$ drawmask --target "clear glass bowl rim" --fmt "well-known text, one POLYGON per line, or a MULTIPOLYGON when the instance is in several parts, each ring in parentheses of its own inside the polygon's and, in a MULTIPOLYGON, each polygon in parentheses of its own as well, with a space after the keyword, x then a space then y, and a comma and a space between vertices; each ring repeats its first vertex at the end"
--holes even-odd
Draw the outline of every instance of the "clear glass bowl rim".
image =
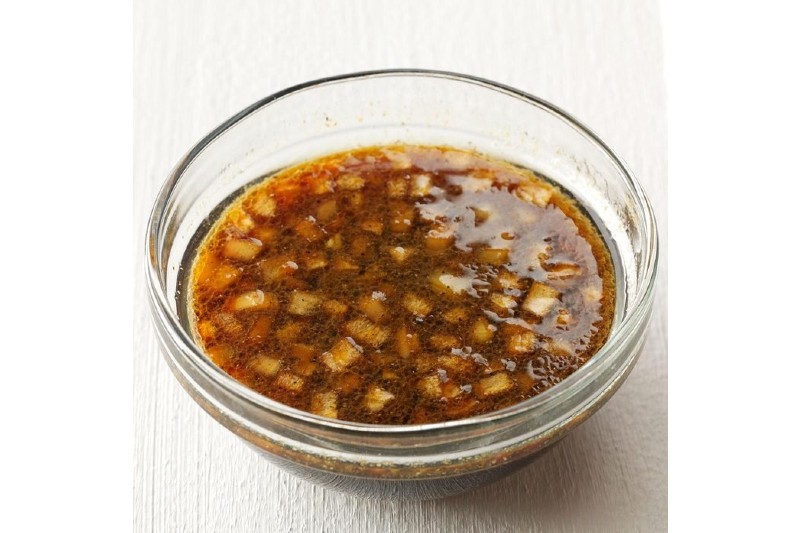
POLYGON ((230 393, 253 406, 300 421, 354 433, 419 435, 455 427, 476 426, 519 416, 547 402, 556 402, 594 377, 596 369, 608 358, 620 355, 620 347, 625 339, 634 333, 647 316, 654 291, 659 251, 657 227, 652 207, 642 187, 622 159, 588 127, 562 109, 540 98, 512 87, 479 77, 446 71, 421 69, 385 69, 357 72, 321 78, 292 86, 261 99, 232 116, 204 137, 181 158, 159 191, 148 221, 145 271, 148 290, 155 318, 163 324, 177 346, 197 370, 230 393), (206 354, 197 347, 190 335, 182 327, 176 313, 171 309, 165 283, 160 274, 161 258, 159 252, 162 225, 174 190, 186 170, 197 156, 228 130, 254 113, 294 94, 328 85, 380 77, 417 77, 443 79, 475 85, 504 94, 545 110, 580 132, 609 157, 633 191, 642 212, 645 236, 644 273, 637 294, 627 296, 632 301, 630 310, 613 329, 606 343, 590 360, 562 382, 538 395, 500 410, 464 419, 417 425, 378 425, 338 420, 319 416, 285 405, 249 389, 216 366, 206 354))

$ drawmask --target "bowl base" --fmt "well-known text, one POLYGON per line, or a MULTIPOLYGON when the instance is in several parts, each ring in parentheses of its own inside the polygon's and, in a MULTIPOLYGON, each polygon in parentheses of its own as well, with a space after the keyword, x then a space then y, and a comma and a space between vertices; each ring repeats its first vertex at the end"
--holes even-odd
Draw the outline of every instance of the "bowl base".
POLYGON ((443 478, 425 479, 406 479, 402 480, 366 478, 337 474, 299 465, 276 456, 250 445, 256 451, 278 467, 303 480, 337 491, 363 498, 396 501, 419 501, 440 499, 464 493, 474 489, 497 481, 519 470, 545 454, 557 443, 553 444, 529 456, 517 461, 481 471, 443 478))

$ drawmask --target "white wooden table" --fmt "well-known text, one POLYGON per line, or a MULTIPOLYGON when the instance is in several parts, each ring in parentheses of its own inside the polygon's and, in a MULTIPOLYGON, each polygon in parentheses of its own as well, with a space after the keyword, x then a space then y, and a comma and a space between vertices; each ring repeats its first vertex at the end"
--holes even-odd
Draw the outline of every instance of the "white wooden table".
POLYGON ((134 388, 135 457, 134 511, 136 531, 372 531, 661 531, 667 528, 666 128, 660 17, 656 1, 416 2, 413 7, 390 1, 308 2, 136 0, 135 7, 135 210, 136 282, 134 388), (540 461, 495 485, 443 501, 400 503, 359 500, 302 482, 267 463, 206 415, 177 384, 158 352, 146 308, 141 264, 145 221, 158 187, 181 155, 214 126, 257 99, 289 85, 333 74, 388 67, 413 67, 449 70, 486 77, 531 92, 565 108, 594 129, 629 163, 651 197, 659 220, 663 249, 656 306, 644 354, 624 386, 604 408, 540 461))

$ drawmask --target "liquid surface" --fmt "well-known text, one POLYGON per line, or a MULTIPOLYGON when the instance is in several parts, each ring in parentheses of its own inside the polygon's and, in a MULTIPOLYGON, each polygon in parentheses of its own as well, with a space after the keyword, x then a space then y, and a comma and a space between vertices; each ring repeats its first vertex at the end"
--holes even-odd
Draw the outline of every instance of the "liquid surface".
POLYGON ((190 300, 195 336, 216 364, 248 387, 282 403, 328 417, 375 424, 417 424, 464 418, 510 406, 554 386, 580 367, 602 346, 608 335, 614 310, 614 272, 610 254, 597 229, 569 194, 531 172, 478 154, 440 147, 387 146, 342 153, 294 167, 249 188, 227 208, 201 244, 191 274, 190 300))

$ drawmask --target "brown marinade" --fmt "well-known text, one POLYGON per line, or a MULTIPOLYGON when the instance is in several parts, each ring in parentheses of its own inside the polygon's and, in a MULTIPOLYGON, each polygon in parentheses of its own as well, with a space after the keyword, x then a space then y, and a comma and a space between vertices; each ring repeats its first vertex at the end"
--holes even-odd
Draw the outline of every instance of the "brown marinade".
POLYGON ((479 154, 443 147, 398 145, 354 150, 301 164, 251 186, 225 210, 201 244, 192 269, 190 299, 195 336, 216 364, 245 385, 279 402, 324 416, 373 424, 418 424, 463 418, 500 409, 536 395, 562 381, 595 354, 608 337, 615 305, 614 271, 611 256, 596 227, 570 195, 530 171, 479 154))

